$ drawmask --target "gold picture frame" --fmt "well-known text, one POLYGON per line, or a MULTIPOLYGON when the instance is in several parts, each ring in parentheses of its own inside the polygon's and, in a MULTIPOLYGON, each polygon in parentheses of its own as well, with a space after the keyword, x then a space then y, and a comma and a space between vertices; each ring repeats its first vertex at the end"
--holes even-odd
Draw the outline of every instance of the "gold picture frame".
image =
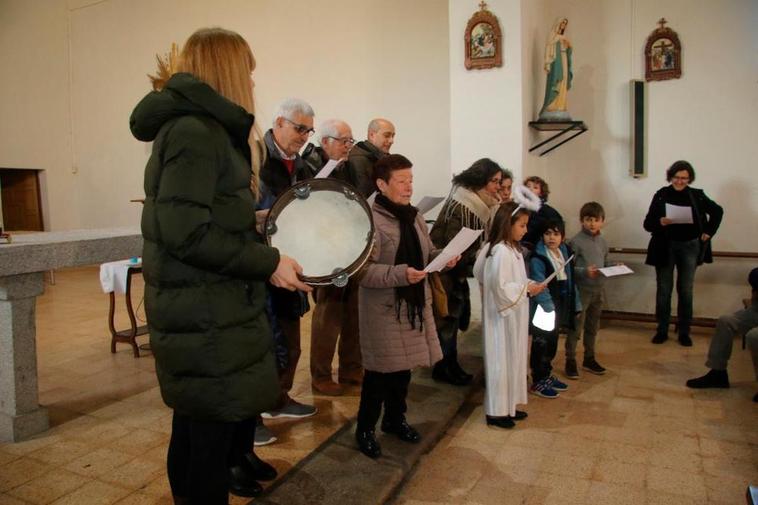
POLYGON ((480 9, 468 21, 465 33, 465 69, 485 69, 503 66, 502 49, 502 34, 497 17, 488 10, 486 2, 482 1, 479 5, 480 9))
POLYGON ((665 26, 667 22, 665 18, 661 18, 658 23, 660 27, 653 31, 647 40, 645 48, 645 75, 646 81, 667 80, 680 78, 682 73, 682 51, 680 42, 677 33, 670 28, 665 26))

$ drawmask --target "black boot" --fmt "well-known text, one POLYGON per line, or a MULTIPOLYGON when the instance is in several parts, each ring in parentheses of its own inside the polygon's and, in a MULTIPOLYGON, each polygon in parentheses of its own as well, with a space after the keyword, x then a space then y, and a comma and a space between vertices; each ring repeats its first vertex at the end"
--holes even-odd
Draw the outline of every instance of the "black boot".
POLYGON ((464 378, 454 373, 450 365, 450 361, 447 357, 435 364, 433 369, 432 376, 435 381, 442 382, 458 386, 466 386, 470 381, 468 381, 464 378))
POLYGON ((715 388, 728 388, 730 387, 727 370, 715 370, 711 369, 706 375, 697 378, 691 379, 686 382, 687 387, 696 389, 715 388))
POLYGON ((664 333, 656 333, 653 337, 651 341, 654 344, 660 344, 664 343, 668 339, 668 335, 664 333))
POLYGON ((374 431, 370 430, 371 431, 356 431, 355 437, 360 451, 367 456, 373 459, 375 459, 381 456, 381 448, 378 442, 376 441, 374 431))
POLYGON ((421 437, 417 430, 408 424, 404 418, 398 423, 389 423, 382 420, 381 429, 384 433, 394 434, 403 441, 411 443, 418 443, 421 439, 421 437))
POLYGON ((229 469, 229 492, 237 496, 246 497, 255 497, 261 494, 263 490, 262 486, 252 477, 249 470, 242 466, 234 466, 229 469))
POLYGON ((486 416, 486 424, 489 425, 507 429, 512 429, 515 425, 514 419, 509 416, 486 416))
POLYGON ((277 475, 277 470, 271 465, 260 459, 253 451, 245 455, 245 461, 244 465, 250 473, 252 478, 257 481, 268 481, 276 479, 277 475))
POLYGON ((679 344, 685 347, 690 347, 694 344, 693 343, 689 335, 690 334, 680 334, 678 337, 679 344))
POLYGON ((464 370, 456 359, 450 361, 449 368, 452 374, 458 377, 467 384, 470 383, 473 378, 473 375, 468 373, 464 370))

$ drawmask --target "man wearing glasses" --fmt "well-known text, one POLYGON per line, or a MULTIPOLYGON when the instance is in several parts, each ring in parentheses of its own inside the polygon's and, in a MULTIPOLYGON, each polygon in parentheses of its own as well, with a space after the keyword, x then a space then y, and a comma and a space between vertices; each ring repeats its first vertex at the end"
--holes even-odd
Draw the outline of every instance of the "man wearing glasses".
MULTIPOLYGON (((267 159, 260 171, 261 186, 260 209, 269 209, 277 197, 298 181, 311 177, 310 169, 298 153, 314 132, 314 111, 305 101, 295 98, 287 98, 280 104, 274 117, 273 126, 264 134, 264 141, 267 152, 267 159)), ((263 413, 262 418, 304 418, 316 414, 317 410, 314 406, 302 404, 294 400, 289 396, 301 351, 300 342, 300 319, 309 309, 307 295, 299 291, 290 292, 284 289, 269 286, 272 317, 271 326, 278 344, 277 351, 281 396, 277 410, 263 413)), ((277 440, 266 427, 258 426, 256 430, 256 445, 264 445, 277 440)))
MULTIPOLYGON (((349 152, 355 143, 350 126, 346 122, 336 119, 330 119, 323 122, 319 127, 318 132, 318 139, 319 147, 310 142, 303 152, 302 156, 304 161, 308 164, 311 171, 314 176, 331 160, 342 161, 346 160, 349 152)), ((342 172, 344 163, 340 163, 331 174, 341 179, 346 179, 342 172)))
MULTIPOLYGON (((310 364, 313 392, 336 397, 344 393, 343 384, 360 385, 362 381, 362 367, 359 338, 357 292, 357 286, 351 278, 346 287, 326 286, 319 286, 313 293, 316 303, 311 322, 311 345, 310 364), (338 384, 332 380, 332 363, 339 338, 338 384)), ((332 177, 344 180, 348 178, 344 172, 347 157, 354 143, 350 126, 345 121, 331 119, 322 123, 318 130, 319 148, 309 143, 303 154, 304 159, 312 168, 314 176, 331 160, 341 161, 332 173, 332 177)))
POLYGON ((372 120, 368 126, 367 140, 358 142, 350 152, 347 167, 348 181, 358 188, 365 198, 370 196, 376 189, 372 175, 374 163, 384 156, 390 153, 390 149, 394 142, 395 134, 395 127, 391 122, 385 119, 378 118, 372 120))

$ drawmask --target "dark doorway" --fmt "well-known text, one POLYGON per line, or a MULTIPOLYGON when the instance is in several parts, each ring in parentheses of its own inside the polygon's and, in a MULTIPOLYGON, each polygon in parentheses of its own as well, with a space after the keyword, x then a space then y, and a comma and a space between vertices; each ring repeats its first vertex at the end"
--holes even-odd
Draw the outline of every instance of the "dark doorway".
POLYGON ((39 170, 11 169, 0 169, 0 199, 2 207, 3 228, 10 231, 44 231, 40 195, 40 185, 38 176, 39 170))

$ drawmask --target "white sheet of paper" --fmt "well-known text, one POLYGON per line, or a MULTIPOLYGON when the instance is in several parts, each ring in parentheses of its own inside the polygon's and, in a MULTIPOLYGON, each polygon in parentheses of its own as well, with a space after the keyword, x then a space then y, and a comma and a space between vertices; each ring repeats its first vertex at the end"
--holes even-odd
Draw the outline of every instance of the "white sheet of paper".
POLYGON ((625 265, 617 265, 615 266, 600 268, 599 270, 604 276, 609 277, 621 275, 633 274, 635 272, 625 265))
POLYGON ((555 271, 545 279, 542 283, 547 285, 550 282, 558 275, 559 271, 563 270, 567 264, 573 260, 575 256, 576 255, 571 255, 566 261, 563 265, 561 269, 555 271))
POLYGON ((678 224, 689 224, 694 223, 692 211, 692 207, 688 206, 679 206, 666 203, 665 208, 666 217, 672 220, 673 223, 678 224))
POLYGON ((555 327, 556 317, 555 311, 548 312, 544 311, 540 305, 538 305, 531 323, 536 327, 546 332, 553 331, 555 327))
POLYGON ((369 207, 373 206, 373 204, 377 195, 377 193, 379 192, 375 191, 370 195, 368 196, 367 201, 369 207))
POLYGON ((424 270, 426 272, 434 272, 443 270, 448 262, 468 249, 469 246, 482 234, 483 230, 473 230, 464 226, 458 233, 438 255, 428 264, 424 270))
POLYGON ((422 215, 426 213, 431 210, 444 200, 444 197, 438 197, 424 196, 415 206, 422 215))
POLYGON ((315 179, 322 178, 327 178, 332 172, 339 164, 343 160, 338 160, 330 159, 314 177, 315 179))

